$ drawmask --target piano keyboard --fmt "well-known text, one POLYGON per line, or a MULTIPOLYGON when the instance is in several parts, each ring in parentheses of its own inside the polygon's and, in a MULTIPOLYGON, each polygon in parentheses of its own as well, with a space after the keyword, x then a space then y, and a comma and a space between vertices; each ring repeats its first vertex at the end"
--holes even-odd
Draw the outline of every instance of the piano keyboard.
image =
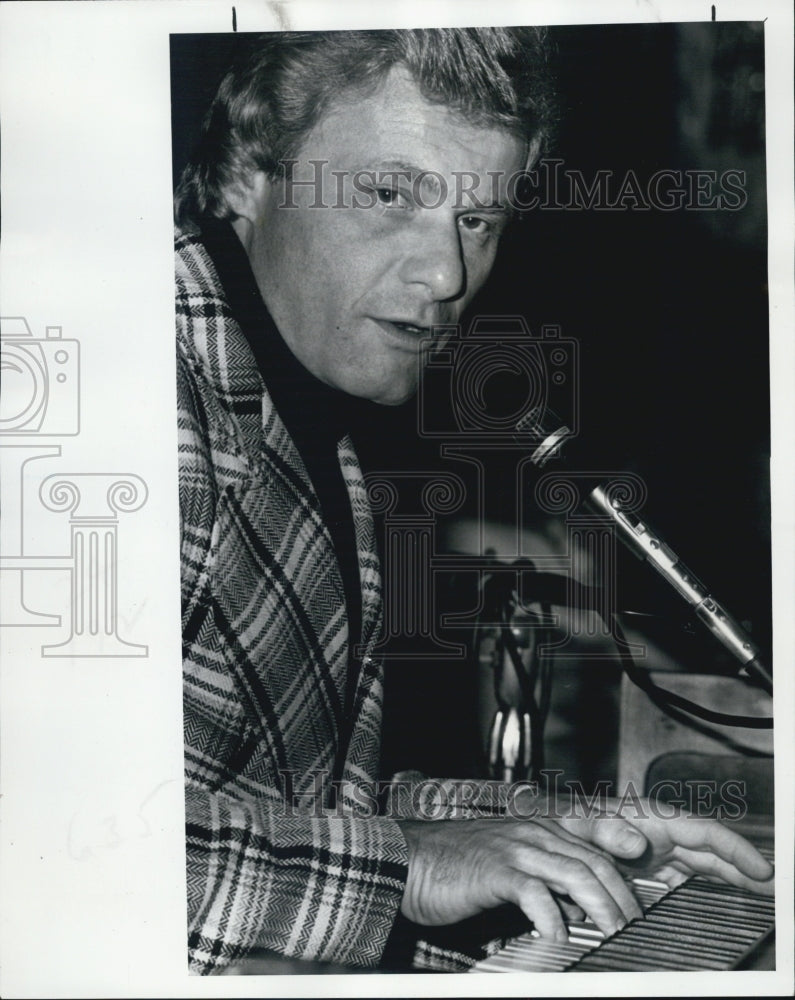
POLYGON ((660 971, 725 970, 734 968, 773 932, 774 926, 774 900, 695 876, 672 890, 662 882, 634 878, 631 884, 645 914, 606 940, 591 921, 570 922, 568 943, 560 944, 543 940, 534 931, 512 940, 500 951, 472 967, 471 972, 660 971))

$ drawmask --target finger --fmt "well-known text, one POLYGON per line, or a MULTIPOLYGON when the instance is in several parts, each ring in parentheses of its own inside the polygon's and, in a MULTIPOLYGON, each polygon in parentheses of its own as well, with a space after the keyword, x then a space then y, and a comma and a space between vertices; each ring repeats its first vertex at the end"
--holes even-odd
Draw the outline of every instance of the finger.
POLYGON ((599 855, 594 855, 591 851, 590 858, 582 858, 591 868, 595 875, 606 888, 617 903, 623 915, 628 921, 636 919, 642 916, 643 912, 631 889, 623 877, 616 869, 611 861, 599 855))
POLYGON ((533 924, 540 936, 560 942, 568 941, 568 934, 558 906, 548 888, 540 878, 528 876, 525 872, 515 869, 504 892, 505 898, 519 907, 533 924))
POLYGON ((651 873, 655 880, 664 883, 670 888, 674 888, 680 885, 694 874, 684 864, 680 865, 675 862, 672 862, 656 869, 651 873))
POLYGON ((690 872, 704 875, 710 878, 717 879, 750 891, 770 896, 774 895, 774 881, 772 877, 762 880, 758 880, 750 877, 733 865, 715 854, 700 850, 693 850, 679 846, 674 849, 674 857, 678 865, 684 865, 690 872))
POLYGON ((581 921, 585 919, 585 914, 583 910, 571 900, 563 897, 556 897, 556 900, 563 914, 564 918, 567 923, 574 921, 581 921))
POLYGON ((535 852, 543 855, 543 876, 546 883, 557 893, 568 895, 591 919, 606 935, 611 935, 627 924, 627 919, 616 900, 587 863, 568 855, 543 852, 535 852))
POLYGON ((675 820, 675 842, 682 847, 697 850, 707 850, 729 864, 734 869, 756 882, 765 882, 773 877, 773 867, 756 849, 751 843, 731 829, 714 821, 685 816, 675 820))
POLYGON ((640 857, 648 847, 648 842, 641 832, 628 821, 620 817, 598 814, 593 816, 579 817, 567 817, 557 821, 565 830, 603 849, 612 855, 622 858, 634 859, 640 857))
POLYGON ((579 837, 573 836, 557 829, 554 834, 554 839, 544 844, 550 851, 575 858, 588 866, 612 897, 627 920, 632 920, 642 916, 642 911, 629 886, 608 857, 600 851, 594 849, 579 837))

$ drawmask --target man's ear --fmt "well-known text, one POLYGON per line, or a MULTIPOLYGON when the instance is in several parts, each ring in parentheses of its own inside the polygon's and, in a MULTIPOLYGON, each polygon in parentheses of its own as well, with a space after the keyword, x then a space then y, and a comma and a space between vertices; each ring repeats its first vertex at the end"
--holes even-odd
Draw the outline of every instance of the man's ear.
POLYGON ((225 199, 228 206, 238 219, 243 220, 252 225, 256 225, 263 217, 271 185, 271 181, 263 171, 254 171, 238 180, 225 191, 225 199))

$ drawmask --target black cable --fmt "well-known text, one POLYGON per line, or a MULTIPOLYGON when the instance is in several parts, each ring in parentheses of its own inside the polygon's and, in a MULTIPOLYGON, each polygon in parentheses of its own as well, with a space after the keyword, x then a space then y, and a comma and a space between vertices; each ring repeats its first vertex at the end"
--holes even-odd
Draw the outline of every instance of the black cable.
POLYGON ((721 725, 755 729, 773 729, 773 717, 763 717, 732 715, 714 711, 658 686, 653 682, 648 674, 637 667, 628 651, 626 640, 615 613, 611 613, 617 648, 622 666, 629 679, 645 692, 658 707, 670 714, 679 721, 687 721, 680 713, 685 712, 706 721, 721 725))
MULTIPOLYGON (((503 595, 494 601, 498 628, 497 649, 499 664, 495 664, 495 695, 499 686, 498 675, 502 676, 504 655, 506 651, 514 669, 531 726, 531 747, 532 777, 537 777, 544 764, 544 731, 551 701, 552 659, 549 655, 540 656, 537 651, 544 641, 551 642, 552 630, 548 625, 539 636, 532 653, 529 671, 525 670, 511 626, 510 619, 516 608, 525 606, 514 591, 510 597, 503 595), (539 699, 535 698, 535 684, 539 684, 539 699)), ((610 615, 621 665, 628 678, 646 694, 662 711, 683 724, 694 725, 694 718, 722 726, 764 730, 773 728, 773 718, 733 715, 712 710, 658 686, 645 671, 639 669, 630 655, 627 642, 615 612, 610 615)), ((583 597, 590 596, 591 588, 580 586, 574 601, 564 601, 570 606, 594 606, 593 602, 583 601, 583 597)), ((543 620, 550 621, 552 604, 547 592, 540 600, 543 620)), ((538 574, 531 562, 528 575, 548 585, 548 574, 538 574)), ((760 668, 757 672, 765 686, 773 683, 766 671, 760 668)))
MULTIPOLYGON (((539 699, 542 727, 545 723, 550 709, 553 674, 553 655, 551 654, 552 630, 549 625, 540 630, 539 641, 537 647, 543 646, 547 647, 543 656, 539 653, 538 658, 541 664, 541 691, 539 699)), ((541 604, 542 620, 550 621, 552 616, 551 603, 542 600, 541 604)))

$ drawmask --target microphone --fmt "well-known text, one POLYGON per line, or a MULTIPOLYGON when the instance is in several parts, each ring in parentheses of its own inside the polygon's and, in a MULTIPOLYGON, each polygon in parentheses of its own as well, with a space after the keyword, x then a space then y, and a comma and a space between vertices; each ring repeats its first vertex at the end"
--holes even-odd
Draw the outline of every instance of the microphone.
POLYGON ((529 439, 535 446, 530 458, 536 467, 541 468, 552 458, 558 455, 563 445, 574 436, 574 432, 565 423, 551 408, 539 405, 528 410, 515 425, 516 433, 512 436, 515 443, 525 446, 529 439))
POLYGON ((772 676, 760 659, 760 651, 736 619, 713 596, 677 555, 652 528, 634 513, 623 509, 620 498, 610 496, 610 487, 599 485, 590 493, 589 506, 599 512, 618 529, 618 536, 632 552, 648 563, 686 600, 697 616, 726 648, 742 665, 741 673, 756 676, 767 688, 772 689, 772 676))
MULTIPOLYGON (((690 606, 698 617, 724 646, 742 664, 740 674, 755 677, 768 691, 772 691, 772 674, 762 661, 760 651, 740 624, 687 567, 674 551, 665 543, 661 536, 631 510, 625 509, 619 497, 612 495, 609 482, 595 486, 588 497, 587 506, 608 521, 617 529, 618 537, 634 554, 651 565, 690 606)), ((537 405, 516 423, 514 440, 534 447, 529 459, 540 469, 551 459, 558 456, 564 444, 573 437, 573 431, 550 409, 537 405)))

